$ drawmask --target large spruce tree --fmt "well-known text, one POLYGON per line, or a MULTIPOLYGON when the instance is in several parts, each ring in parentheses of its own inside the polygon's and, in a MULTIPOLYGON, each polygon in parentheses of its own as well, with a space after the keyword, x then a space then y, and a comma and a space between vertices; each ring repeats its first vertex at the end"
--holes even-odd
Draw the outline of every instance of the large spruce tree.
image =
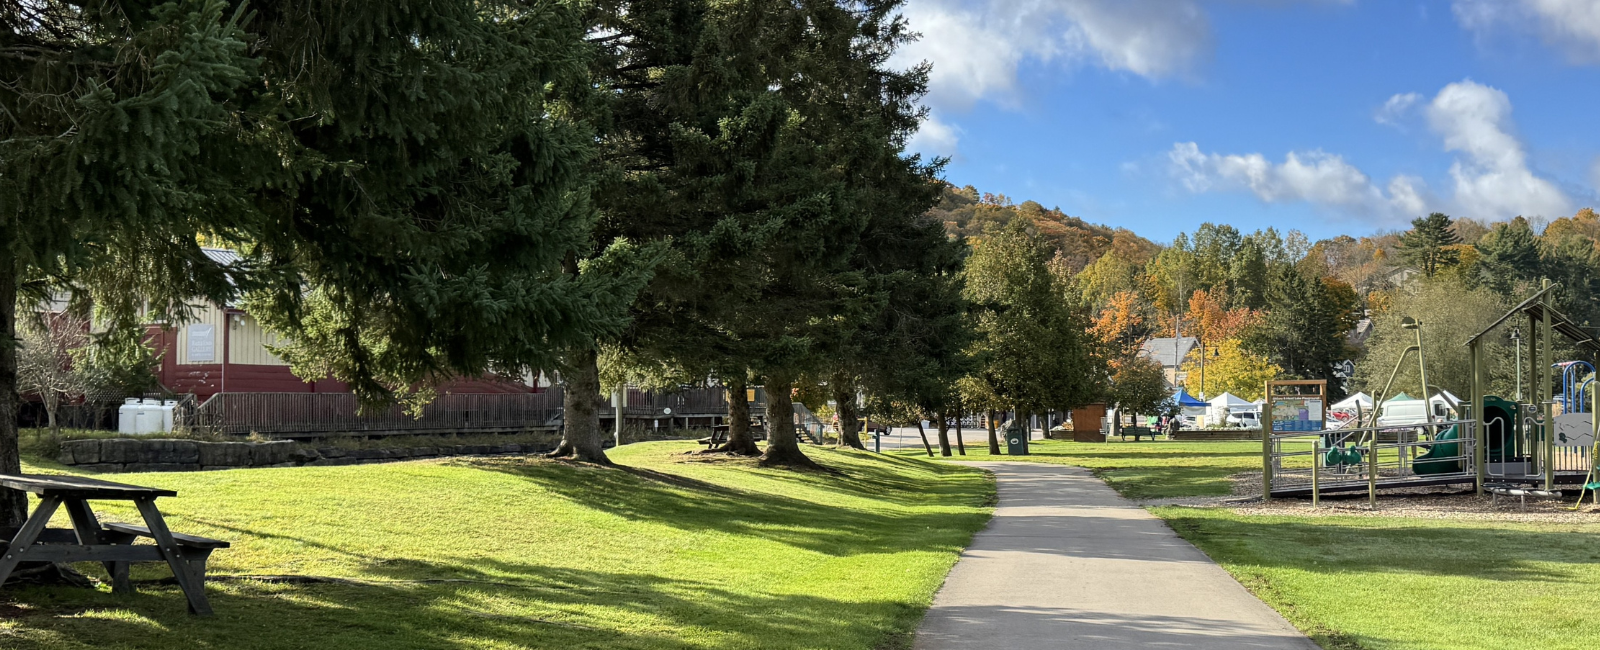
POLYGON ((926 186, 932 174, 918 160, 902 156, 904 142, 922 116, 914 103, 925 87, 925 70, 893 71, 887 59, 907 35, 896 11, 900 1, 795 3, 772 0, 707 0, 697 3, 629 3, 610 30, 619 50, 636 61, 615 67, 636 78, 618 84, 621 94, 611 123, 634 130, 605 144, 606 154, 624 162, 602 209, 621 221, 620 229, 646 237, 672 237, 674 249, 639 305, 625 343, 635 354, 683 369, 688 377, 714 375, 733 390, 728 451, 753 455, 758 451, 742 413, 745 381, 766 385, 770 423, 764 463, 809 465, 799 450, 788 407, 792 382, 803 373, 822 371, 827 356, 822 342, 863 321, 861 278, 850 265, 876 205, 862 195, 883 182, 926 186))
POLYGON ((1048 242, 1019 220, 992 230, 976 242, 965 269, 965 292, 978 310, 976 328, 978 336, 971 353, 980 362, 969 384, 996 402, 1013 406, 1020 416, 1050 410, 1070 410, 1097 399, 1106 381, 1106 368, 1087 332, 1088 318, 1070 297, 1074 293, 1066 280, 1050 269, 1053 252, 1048 242))
MULTIPOLYGON (((226 300, 267 274, 253 262, 225 269, 210 261, 196 243, 200 235, 240 241, 267 237, 277 225, 255 200, 260 193, 281 185, 308 168, 284 140, 274 95, 263 83, 247 25, 220 0, 183 0, 177 3, 44 1, 0 4, 0 192, 0 473, 19 473, 15 330, 18 287, 24 283, 73 289, 78 298, 91 297, 101 320, 119 332, 138 325, 138 317, 183 319, 194 299, 226 300)), ((0 489, 0 526, 21 524, 27 502, 21 492, 0 489)))
POLYGON ((588 199, 589 133, 571 120, 568 105, 585 92, 583 21, 561 3, 415 0, 356 6, 290 2, 261 7, 255 19, 263 39, 263 75, 278 92, 294 146, 333 167, 262 197, 274 209, 286 236, 259 242, 257 255, 291 263, 305 285, 257 295, 254 303, 265 324, 294 339, 284 352, 302 376, 332 375, 372 400, 455 376, 499 373, 519 378, 529 371, 560 367, 563 351, 620 327, 640 274, 586 271, 627 268, 635 249, 627 244, 592 241, 593 211, 588 199))
POLYGON ((1433 278, 1442 268, 1455 265, 1459 260, 1459 252, 1453 247, 1462 242, 1452 228, 1453 222, 1449 216, 1441 213, 1433 213, 1428 216, 1412 220, 1412 229, 1399 236, 1399 255, 1427 277, 1433 278))
MULTIPOLYGON (((282 1, 231 12, 221 0, 184 0, 173 3, 43 2, 5 5, 0 14, 0 101, 11 118, 0 122, 0 334, 14 337, 14 295, 19 278, 49 282, 92 295, 103 319, 126 323, 141 315, 181 320, 194 299, 224 302, 248 292, 254 313, 294 341, 282 351, 303 375, 339 377, 373 402, 454 376, 556 367, 562 350, 621 327, 632 289, 644 279, 630 261, 637 249, 621 242, 596 254, 588 192, 590 136, 569 120, 564 98, 586 92, 582 21, 563 4, 449 0, 351 4, 282 1), (210 262, 195 243, 201 239, 239 247, 245 260, 228 269, 210 262)), ((0 472, 17 472, 13 347, 0 345, 0 472)), ((26 502, 7 490, 3 519, 15 522, 26 502)))

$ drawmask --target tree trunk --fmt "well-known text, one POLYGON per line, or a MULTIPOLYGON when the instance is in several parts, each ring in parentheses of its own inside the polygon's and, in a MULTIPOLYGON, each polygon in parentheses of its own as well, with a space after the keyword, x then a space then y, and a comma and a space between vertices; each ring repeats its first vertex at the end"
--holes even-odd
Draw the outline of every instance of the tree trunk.
POLYGON ((46 395, 44 400, 47 412, 47 424, 50 434, 48 442, 50 447, 55 447, 59 445, 61 438, 57 415, 60 403, 60 396, 53 394, 46 395))
POLYGON ((989 453, 996 456, 1000 455, 1000 447, 997 435, 995 420, 995 413, 993 409, 986 409, 985 414, 985 421, 988 435, 989 453))
POLYGON ((570 352, 563 397, 563 428, 564 438, 550 457, 572 457, 577 460, 606 465, 612 464, 604 451, 598 411, 601 401, 596 349, 586 349, 570 352))
POLYGON ((938 417, 938 438, 941 456, 946 457, 952 456, 952 451, 950 442, 949 431, 948 412, 941 410, 936 412, 936 417, 938 417))
POLYGON ((918 416, 916 420, 916 425, 922 442, 923 442, 927 455, 930 457, 934 456, 931 446, 926 435, 925 429, 922 423, 920 416, 918 416))
POLYGON ((841 445, 857 449, 866 449, 860 437, 861 424, 856 408, 854 387, 839 381, 836 377, 834 394, 839 420, 839 432, 841 445))
POLYGON ((761 451, 754 441, 750 428, 749 402, 746 382, 742 374, 727 381, 726 385, 729 395, 728 437, 724 444, 707 452, 710 453, 726 453, 744 456, 759 456, 761 451))
POLYGON ((767 446, 759 464, 763 467, 779 466, 823 469, 803 454, 799 447, 794 425, 792 393, 792 377, 779 373, 769 373, 766 381, 767 407, 767 446))
MULTIPOLYGON (((0 277, 0 473, 15 475, 21 473, 19 440, 17 426, 17 373, 16 302, 16 260, 8 248, 11 244, 8 232, 0 231, 0 277)), ((0 526, 19 527, 26 521, 28 503, 26 493, 0 487, 0 526)))
POLYGON ((965 456, 966 454, 963 435, 963 425, 962 420, 964 416, 964 410, 959 401, 956 408, 956 436, 955 436, 957 448, 960 455, 965 456))

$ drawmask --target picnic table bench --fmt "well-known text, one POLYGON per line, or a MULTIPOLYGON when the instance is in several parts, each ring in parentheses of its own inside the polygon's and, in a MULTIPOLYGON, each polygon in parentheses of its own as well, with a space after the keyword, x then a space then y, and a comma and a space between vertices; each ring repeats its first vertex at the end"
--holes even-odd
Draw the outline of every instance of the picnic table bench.
MULTIPOLYGON (((718 424, 711 427, 712 435, 705 439, 708 449, 716 447, 726 442, 729 436, 730 428, 729 424, 718 424)), ((765 429, 764 425, 752 423, 749 430, 753 438, 760 439, 765 433, 765 429)))
POLYGON ((229 547, 229 542, 171 532, 154 502, 159 497, 176 496, 176 491, 130 485, 77 476, 32 475, 0 475, 0 486, 37 495, 40 503, 21 528, 0 528, 0 535, 10 540, 0 560, 0 587, 21 562, 101 562, 110 575, 114 594, 133 593, 128 574, 129 563, 143 561, 166 562, 187 599, 190 612, 199 616, 213 613, 204 592, 206 563, 212 550, 229 547), (98 521, 88 502, 92 500, 133 501, 145 522, 144 526, 98 521), (73 527, 69 530, 47 528, 52 515, 64 505, 73 527), (134 545, 140 537, 154 539, 154 545, 134 545))
POLYGON ((1127 426, 1121 428, 1120 434, 1124 442, 1129 435, 1133 436, 1136 442, 1143 436, 1153 440, 1159 435, 1159 431, 1149 427, 1127 426))

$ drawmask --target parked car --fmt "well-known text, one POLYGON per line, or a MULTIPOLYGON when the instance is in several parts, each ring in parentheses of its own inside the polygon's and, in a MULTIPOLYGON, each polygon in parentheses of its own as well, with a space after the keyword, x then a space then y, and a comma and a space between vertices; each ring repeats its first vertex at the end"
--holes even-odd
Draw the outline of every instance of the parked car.
MULTIPOLYGON (((866 435, 885 435, 889 433, 889 427, 881 422, 868 420, 866 426, 866 435)), ((833 431, 839 432, 839 420, 837 414, 832 418, 831 427, 833 431)))
POLYGON ((1226 419, 1227 426, 1248 429, 1259 429, 1261 425, 1259 414, 1255 411, 1242 410, 1230 412, 1226 419))

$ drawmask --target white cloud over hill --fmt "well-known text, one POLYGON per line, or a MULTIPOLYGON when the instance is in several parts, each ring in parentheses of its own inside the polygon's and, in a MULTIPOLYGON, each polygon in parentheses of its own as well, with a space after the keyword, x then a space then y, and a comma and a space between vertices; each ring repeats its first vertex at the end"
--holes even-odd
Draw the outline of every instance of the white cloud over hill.
MULTIPOLYGON (((1443 150, 1458 154, 1449 171, 1454 191, 1449 197, 1433 197, 1418 177, 1397 174, 1381 189, 1369 176, 1337 155, 1321 151, 1289 152, 1282 163, 1271 162, 1263 154, 1222 154, 1202 152, 1195 142, 1177 142, 1167 154, 1174 178, 1193 193, 1247 189, 1267 203, 1303 202, 1359 217, 1399 223, 1435 210, 1485 220, 1499 220, 1518 215, 1554 218, 1571 213, 1574 202, 1554 183, 1537 175, 1529 166, 1524 144, 1515 136, 1511 102, 1504 92, 1466 79, 1446 86, 1420 110, 1432 132, 1439 137, 1443 150)), ((1422 95, 1409 93, 1393 95, 1374 115, 1380 123, 1399 125, 1422 99, 1422 95)))

